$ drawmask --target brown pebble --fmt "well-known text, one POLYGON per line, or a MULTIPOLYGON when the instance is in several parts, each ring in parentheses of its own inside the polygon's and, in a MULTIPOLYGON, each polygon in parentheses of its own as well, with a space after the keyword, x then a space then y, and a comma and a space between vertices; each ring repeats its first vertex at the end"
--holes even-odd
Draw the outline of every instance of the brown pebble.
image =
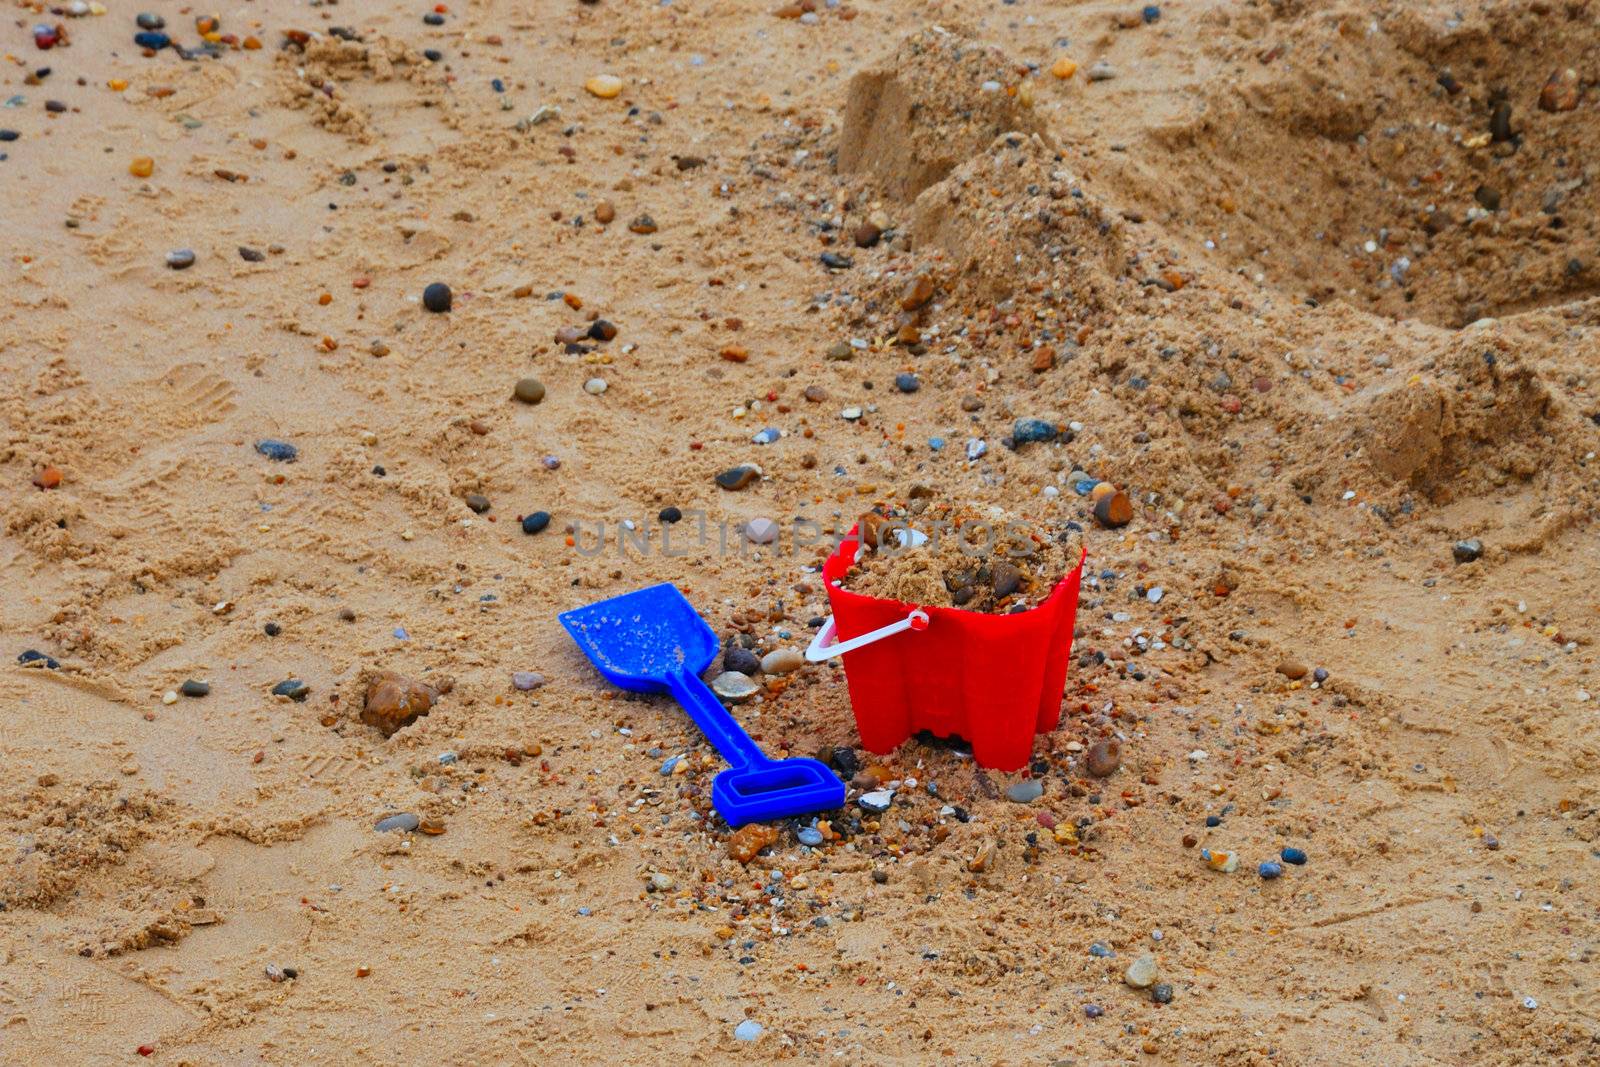
POLYGON ((58 487, 61 483, 63 476, 59 468, 52 465, 43 468, 35 475, 32 481, 35 486, 41 489, 53 489, 58 487))
POLYGON ((802 395, 808 402, 821 402, 828 399, 829 394, 825 387, 818 385, 809 385, 803 391, 802 395))
POLYGON ((776 828, 760 823, 751 823, 734 832, 730 837, 728 843, 728 855, 743 864, 748 864, 760 851, 776 842, 779 836, 776 828))
POLYGON ((725 346, 720 350, 720 354, 723 359, 731 362, 740 363, 747 362, 749 355, 748 351, 744 346, 736 344, 730 344, 725 346))
POLYGON ((1290 680, 1301 680, 1308 672, 1308 668, 1303 664, 1293 659, 1286 659, 1278 664, 1276 671, 1290 680))
POLYGON ((361 717, 362 722, 376 727, 387 737, 429 712, 441 693, 449 688, 447 684, 439 688, 414 681, 392 672, 382 672, 374 677, 368 689, 361 717))
POLYGON ((1581 94, 1581 82, 1575 69, 1568 68, 1554 72, 1540 91, 1539 107, 1546 112, 1564 112, 1574 110, 1578 105, 1581 94))
POLYGON ((534 287, 530 284, 523 284, 516 287, 512 293, 513 297, 520 299, 530 297, 534 291, 534 287))
POLYGON ((1031 368, 1034 373, 1042 373, 1053 369, 1056 363, 1056 352, 1052 346, 1045 345, 1034 351, 1031 368))
POLYGON ((604 224, 608 224, 615 220, 615 209, 609 200, 602 199, 597 202, 594 209, 594 216, 597 222, 604 224))
POLYGON ((1093 513, 1098 523, 1108 528, 1116 528, 1127 525, 1133 519, 1133 506, 1126 493, 1119 490, 1102 496, 1094 505, 1093 513))
POLYGON ((584 339, 587 334, 587 329, 570 326, 564 326, 557 329, 554 336, 555 341, 559 344, 574 344, 584 339))
POLYGON ((1182 839, 1182 844, 1184 848, 1194 848, 1198 843, 1198 838, 1192 834, 1185 834, 1182 839))
POLYGON ((724 471, 717 475, 715 479, 718 485, 723 489, 733 491, 742 489, 760 478, 760 471, 754 467, 746 466, 741 466, 724 471))
POLYGON ((1122 754, 1120 741, 1115 740, 1108 740, 1095 743, 1089 748, 1086 755, 1086 768, 1093 777, 1102 778, 1107 777, 1116 771, 1120 766, 1122 754))
POLYGON ((637 234, 646 235, 656 233, 658 226, 651 216, 646 214, 636 217, 629 225, 630 231, 637 234))
POLYGON ((934 284, 931 276, 924 272, 913 277, 903 292, 900 304, 903 311, 914 311, 925 305, 932 298, 934 291, 934 284))
POLYGON ((1023 582, 1023 576, 1020 570, 1009 562, 1002 560, 995 563, 991 570, 991 577, 994 596, 998 599, 1002 599, 1011 595, 1016 592, 1023 582))
POLYGON ((864 222, 854 230, 853 238, 855 245, 859 248, 872 248, 881 240, 882 230, 871 222, 864 222))
POLYGON ((531 377, 520 379, 514 387, 514 398, 526 404, 535 405, 541 402, 545 396, 545 388, 539 380, 531 377))

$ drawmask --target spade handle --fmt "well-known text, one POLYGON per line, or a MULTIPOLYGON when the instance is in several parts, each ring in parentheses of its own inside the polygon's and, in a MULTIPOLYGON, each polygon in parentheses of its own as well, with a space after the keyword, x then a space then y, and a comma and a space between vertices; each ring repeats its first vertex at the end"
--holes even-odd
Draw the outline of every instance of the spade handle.
POLYGON ((667 678, 668 690, 730 766, 736 770, 766 766, 771 762, 733 717, 706 683, 696 675, 678 671, 667 678))

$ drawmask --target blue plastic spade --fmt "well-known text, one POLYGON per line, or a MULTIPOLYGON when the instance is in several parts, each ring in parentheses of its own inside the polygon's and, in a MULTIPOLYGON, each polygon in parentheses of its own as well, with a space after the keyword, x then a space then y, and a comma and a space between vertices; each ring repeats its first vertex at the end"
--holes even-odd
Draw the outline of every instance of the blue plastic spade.
POLYGON ((845 798, 845 785, 825 764, 810 758, 769 759, 751 739, 700 677, 719 652, 717 637, 675 585, 663 583, 561 614, 560 622, 608 681, 630 691, 671 693, 731 767, 713 779, 712 803, 731 827, 840 808, 845 798))

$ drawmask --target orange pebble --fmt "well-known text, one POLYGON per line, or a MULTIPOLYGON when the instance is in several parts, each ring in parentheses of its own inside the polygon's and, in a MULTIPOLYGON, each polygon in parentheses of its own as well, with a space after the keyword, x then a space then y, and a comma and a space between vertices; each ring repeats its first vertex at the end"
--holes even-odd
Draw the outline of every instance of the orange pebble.
POLYGON ((33 479, 33 484, 42 489, 53 489, 59 486, 62 480, 62 473, 59 468, 52 465, 45 467, 36 474, 33 479))
POLYGON ((323 292, 318 298, 319 305, 326 306, 332 302, 332 297, 331 293, 323 292))
POLYGON ((129 173, 133 176, 140 178, 146 178, 152 175, 155 161, 150 157, 141 156, 133 159, 129 165, 129 173))

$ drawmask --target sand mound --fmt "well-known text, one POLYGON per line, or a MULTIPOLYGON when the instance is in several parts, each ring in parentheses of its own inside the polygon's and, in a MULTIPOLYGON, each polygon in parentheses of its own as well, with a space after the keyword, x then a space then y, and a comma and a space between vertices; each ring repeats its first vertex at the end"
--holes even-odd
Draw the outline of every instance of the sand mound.
POLYGON ((1109 301, 1113 278, 1122 271, 1125 253, 1114 224, 1094 199, 1087 197, 1041 136, 1006 133, 916 199, 911 232, 919 250, 941 250, 956 266, 958 284, 964 280, 978 299, 1002 300, 1019 288, 1051 291, 1081 312, 1103 309, 1109 301))
POLYGON ((871 172, 889 198, 910 201, 1004 132, 1016 131, 1043 136, 1043 128, 1027 104, 1018 65, 999 50, 939 27, 930 27, 906 39, 885 66, 860 73, 851 80, 837 154, 840 172, 871 172))
POLYGON ((1150 132, 1156 149, 1133 161, 1130 190, 1151 219, 1180 224, 1210 238, 1223 261, 1303 299, 1342 300, 1382 314, 1455 326, 1600 292, 1600 194, 1590 161, 1600 147, 1599 94, 1584 90, 1582 70, 1561 78, 1600 46, 1594 21, 1496 9, 1454 20, 1402 10, 1367 24, 1344 14, 1320 10, 1272 21, 1241 61, 1252 74, 1241 84, 1211 85, 1192 118, 1150 132))

